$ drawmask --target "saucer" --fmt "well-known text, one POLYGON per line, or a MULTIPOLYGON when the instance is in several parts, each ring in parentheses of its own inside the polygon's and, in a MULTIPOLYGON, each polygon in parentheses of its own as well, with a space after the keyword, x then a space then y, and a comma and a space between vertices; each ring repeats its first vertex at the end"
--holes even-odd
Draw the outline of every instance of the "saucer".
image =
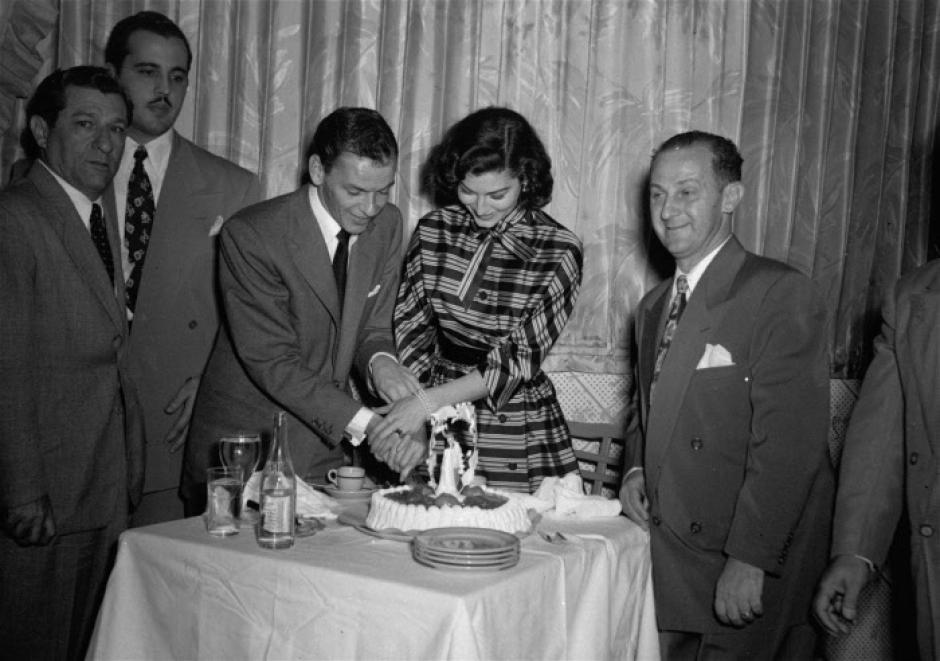
POLYGON ((362 488, 358 490, 342 490, 331 484, 317 485, 317 488, 322 490, 330 496, 338 500, 367 501, 371 499, 371 495, 376 490, 373 488, 362 488))

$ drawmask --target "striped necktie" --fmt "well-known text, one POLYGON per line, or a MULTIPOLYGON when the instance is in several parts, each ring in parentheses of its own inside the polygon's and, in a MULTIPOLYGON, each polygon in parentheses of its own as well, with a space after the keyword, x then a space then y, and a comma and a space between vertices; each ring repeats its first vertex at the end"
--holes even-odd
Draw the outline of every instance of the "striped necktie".
POLYGON ((655 384, 662 367, 664 360, 672 341, 680 318, 686 306, 689 288, 686 276, 680 274, 676 280, 677 293, 672 300, 663 334, 657 350, 652 380, 652 384, 655 384))

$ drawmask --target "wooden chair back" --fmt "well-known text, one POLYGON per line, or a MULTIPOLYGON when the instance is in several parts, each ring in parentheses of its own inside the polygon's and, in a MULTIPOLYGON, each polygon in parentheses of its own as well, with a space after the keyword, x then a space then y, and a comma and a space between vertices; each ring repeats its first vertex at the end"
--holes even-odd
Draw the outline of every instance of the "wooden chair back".
POLYGON ((623 431, 620 425, 604 423, 589 423, 568 421, 568 425, 571 433, 574 452, 578 462, 586 493, 611 497, 618 497, 622 474, 624 447, 623 431))

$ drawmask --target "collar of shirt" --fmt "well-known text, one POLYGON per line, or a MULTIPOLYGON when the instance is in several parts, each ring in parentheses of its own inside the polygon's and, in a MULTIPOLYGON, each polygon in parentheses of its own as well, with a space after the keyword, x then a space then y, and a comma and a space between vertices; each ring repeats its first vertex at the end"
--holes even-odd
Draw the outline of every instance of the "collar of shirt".
POLYGON ((83 193, 69 183, 50 168, 41 158, 39 161, 56 180, 62 187, 65 193, 67 194, 84 225, 90 232, 90 217, 92 209, 92 205, 96 203, 102 206, 102 214, 104 211, 100 195, 96 200, 91 200, 83 193))
POLYGON ((676 282, 678 277, 683 274, 686 277, 689 289, 687 297, 690 298, 694 290, 707 268, 719 252, 731 238, 730 234, 723 242, 709 253, 692 268, 689 273, 683 273, 677 268, 673 279, 671 299, 677 294, 676 282))
MULTIPOLYGON (((323 204, 316 186, 309 185, 308 190, 309 200, 311 208, 325 242, 331 260, 332 260, 338 245, 338 239, 337 235, 341 229, 341 226, 330 213, 323 204)), ((357 240, 357 235, 350 235, 349 251, 357 240)))

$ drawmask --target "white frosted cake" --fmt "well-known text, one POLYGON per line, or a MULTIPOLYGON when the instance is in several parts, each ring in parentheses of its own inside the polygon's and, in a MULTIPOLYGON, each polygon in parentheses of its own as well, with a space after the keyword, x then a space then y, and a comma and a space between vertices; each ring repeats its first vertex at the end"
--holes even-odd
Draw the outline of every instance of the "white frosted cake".
POLYGON ((474 473, 477 462, 475 413, 471 404, 463 403, 440 409, 431 418, 428 467, 430 484, 418 487, 401 486, 377 491, 372 494, 371 505, 365 524, 374 529, 421 530, 442 527, 474 527, 495 529, 511 533, 526 532, 532 527, 526 507, 499 491, 475 484, 474 473), (434 480, 439 455, 433 451, 435 440, 444 442, 445 448, 440 457, 440 480, 434 480))

